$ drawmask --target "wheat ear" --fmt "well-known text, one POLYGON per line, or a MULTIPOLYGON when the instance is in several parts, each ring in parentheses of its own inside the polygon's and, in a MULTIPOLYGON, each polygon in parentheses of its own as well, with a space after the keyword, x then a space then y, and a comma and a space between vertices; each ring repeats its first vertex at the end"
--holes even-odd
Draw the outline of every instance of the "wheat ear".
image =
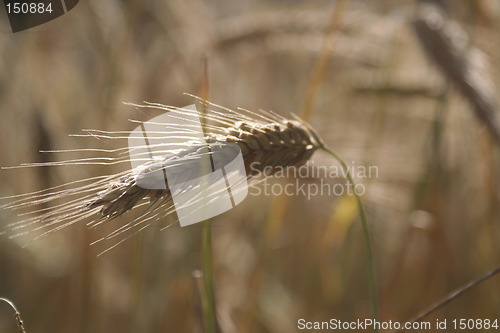
POLYGON ((421 5, 419 13, 414 23, 414 29, 425 52, 441 71, 458 89, 465 98, 471 103, 476 116, 486 127, 496 141, 500 144, 500 126, 495 97, 495 90, 492 82, 488 80, 487 71, 488 63, 484 54, 479 50, 469 45, 465 31, 456 23, 446 18, 436 6, 427 4, 421 5))
MULTIPOLYGON (((168 168, 169 163, 181 157, 189 158, 208 153, 201 148, 208 142, 211 145, 226 143, 236 144, 241 150, 248 177, 251 181, 264 169, 269 176, 275 169, 304 164, 322 144, 320 138, 309 125, 299 119, 288 119, 269 111, 254 112, 242 109, 236 111, 199 99, 206 107, 206 113, 201 115, 206 122, 207 136, 201 140, 193 136, 189 120, 177 129, 180 137, 185 138, 186 142, 183 148, 174 153, 165 148, 166 158, 152 161, 143 155, 145 168, 136 168, 116 174, 88 179, 33 193, 13 197, 15 201, 3 206, 5 208, 28 210, 28 218, 7 226, 13 237, 36 231, 40 234, 35 239, 81 221, 86 221, 90 227, 96 227, 113 219, 135 208, 146 206, 143 214, 115 230, 98 241, 114 239, 118 244, 166 216, 173 215, 175 211, 169 189, 159 190, 144 189, 136 184, 152 168, 168 168), (54 201, 63 197, 67 200, 63 203, 55 206, 54 201), (52 204, 47 207, 35 211, 34 207, 42 204, 52 204)), ((92 152, 105 153, 105 157, 81 158, 58 162, 26 164, 18 167, 34 167, 59 165, 63 166, 96 164, 101 165, 130 164, 127 148, 108 150, 86 148, 81 150, 65 150, 58 153, 73 152, 87 153, 92 152)), ((151 109, 168 112, 184 120, 189 119, 196 111, 182 109, 151 103, 134 106, 143 110, 151 109)), ((88 134, 78 135, 107 139, 126 139, 132 132, 127 131, 113 132, 94 130, 85 130, 88 134)), ((193 206, 202 201, 197 199, 192 202, 193 206)), ((183 170, 184 174, 189 174, 189 170, 183 170)))

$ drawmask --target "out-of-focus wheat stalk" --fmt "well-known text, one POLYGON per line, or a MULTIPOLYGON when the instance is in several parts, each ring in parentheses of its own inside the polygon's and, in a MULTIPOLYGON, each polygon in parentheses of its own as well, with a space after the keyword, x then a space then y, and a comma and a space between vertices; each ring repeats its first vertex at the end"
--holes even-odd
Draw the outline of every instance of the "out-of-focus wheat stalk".
MULTIPOLYGON (((217 310, 216 312, 213 270, 213 255, 212 236, 211 221, 209 219, 202 222, 201 237, 201 253, 203 286, 202 303, 203 316, 205 331, 211 333, 215 333, 218 331, 217 310)), ((208 100, 209 96, 209 75, 208 60, 205 55, 202 60, 202 72, 200 88, 200 97, 204 99, 208 100)), ((202 130, 206 132, 206 118, 203 118, 202 126, 202 130)), ((206 106, 204 106, 202 110, 202 114, 206 114, 206 106)), ((208 173, 207 169, 202 173, 208 173)), ((205 165, 204 170, 209 168, 205 165)))
MULTIPOLYGON (((304 9, 296 10, 287 8, 286 10, 269 9, 257 13, 252 12, 224 19, 217 23, 215 31, 215 50, 234 52, 236 57, 246 59, 269 53, 291 52, 299 54, 306 53, 311 53, 315 56, 324 51, 325 41, 335 37, 335 47, 329 47, 328 55, 333 55, 373 66, 380 66, 385 49, 387 31, 395 29, 394 22, 374 14, 350 8, 342 12, 342 20, 331 26, 331 16, 328 11, 320 10, 304 9), (336 25, 336 33, 325 39, 325 35, 336 25), (368 28, 374 26, 379 27, 375 30, 368 28)), ((341 1, 338 8, 342 7, 341 1)))
POLYGON ((494 87, 488 76, 489 65, 485 55, 479 50, 470 45, 465 31, 455 22, 450 20, 434 5, 425 4, 421 6, 417 17, 414 22, 414 29, 425 52, 443 73, 472 105, 476 116, 486 127, 496 141, 500 144, 500 126, 494 87))
MULTIPOLYGON (((462 295, 471 289, 488 280, 500 273, 500 267, 497 267, 492 270, 488 272, 476 279, 469 282, 453 291, 439 300, 428 308, 424 310, 418 314, 412 319, 408 322, 418 322, 422 320, 439 309, 443 307, 462 295)), ((397 331, 398 332, 406 332, 405 328, 397 331)))

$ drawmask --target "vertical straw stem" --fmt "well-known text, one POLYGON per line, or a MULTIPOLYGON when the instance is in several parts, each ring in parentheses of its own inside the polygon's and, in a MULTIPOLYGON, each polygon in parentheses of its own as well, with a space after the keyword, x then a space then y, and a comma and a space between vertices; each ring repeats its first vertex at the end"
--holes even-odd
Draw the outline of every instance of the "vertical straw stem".
POLYGON ((203 287, 202 289, 204 293, 202 300, 203 317, 204 321, 205 332, 213 333, 217 332, 217 325, 214 294, 213 279, 213 255, 211 235, 211 229, 210 220, 202 221, 201 239, 202 257, 203 287))
POLYGON ((326 75, 329 65, 335 41, 336 41, 341 21, 342 16, 350 0, 341 0, 336 2, 335 7, 332 12, 329 26, 328 26, 321 50, 313 68, 305 94, 301 109, 299 113, 302 119, 309 121, 315 109, 315 104, 320 87, 326 75))
MULTIPOLYGON (((213 277, 213 254, 211 228, 210 220, 206 220, 202 222, 201 231, 201 261, 203 285, 202 290, 203 294, 201 298, 202 302, 203 319, 205 332, 209 333, 213 333, 217 332, 217 324, 214 292, 213 277)), ((209 96, 209 85, 208 64, 208 60, 206 56, 203 56, 202 61, 202 75, 199 94, 202 99, 208 100, 209 96)), ((203 129, 205 128, 205 118, 201 116, 203 129)), ((205 112, 203 104, 201 112, 205 112)))

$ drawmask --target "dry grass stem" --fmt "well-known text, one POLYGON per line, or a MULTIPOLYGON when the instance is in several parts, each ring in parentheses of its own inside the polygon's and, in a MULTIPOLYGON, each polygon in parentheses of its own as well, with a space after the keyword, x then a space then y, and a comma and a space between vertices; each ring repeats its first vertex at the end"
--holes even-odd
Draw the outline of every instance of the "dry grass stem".
POLYGON ((24 327, 24 324, 21 318, 21 315, 14 303, 8 299, 1 297, 0 296, 0 301, 2 301, 10 305, 14 311, 15 312, 14 316, 15 316, 16 323, 19 329, 19 332, 22 333, 26 333, 26 331, 24 327))

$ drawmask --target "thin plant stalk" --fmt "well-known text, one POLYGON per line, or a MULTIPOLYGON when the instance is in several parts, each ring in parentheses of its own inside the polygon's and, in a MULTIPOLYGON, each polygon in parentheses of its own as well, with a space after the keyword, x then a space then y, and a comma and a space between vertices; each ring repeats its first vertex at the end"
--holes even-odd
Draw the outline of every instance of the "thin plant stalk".
MULTIPOLYGON (((500 266, 497 267, 474 280, 469 282, 455 290, 450 293, 425 310, 420 313, 414 318, 409 321, 409 323, 419 322, 428 316, 457 298, 469 290, 475 287, 485 281, 495 276, 500 273, 500 266)), ((402 329, 395 332, 405 332, 405 329, 402 329)))
MULTIPOLYGON (((378 295, 377 290, 376 275, 372 247, 372 243, 365 210, 360 197, 354 190, 353 192, 358 206, 363 232, 366 251, 367 265, 370 295, 372 318, 377 321, 379 317, 378 295)), ((346 164, 336 152, 327 146, 323 146, 322 149, 336 159, 340 164, 350 184, 355 188, 356 184, 346 164)), ((378 329, 374 328, 374 332, 378 332, 378 329)))
POLYGON ((11 306, 15 313, 14 314, 18 328, 20 333, 26 333, 26 331, 24 327, 24 324, 21 318, 21 315, 17 308, 13 302, 6 298, 0 297, 0 301, 2 301, 6 303, 11 306))
MULTIPOLYGON (((210 333, 217 333, 217 324, 213 278, 213 254, 211 228, 210 220, 206 220, 202 222, 201 231, 201 259, 203 286, 202 290, 203 294, 202 299, 202 307, 205 332, 210 333)), ((208 60, 206 56, 203 56, 202 61, 202 75, 200 87, 200 97, 207 100, 209 96, 209 85, 208 64, 208 60)), ((205 117, 202 117, 202 125, 204 132, 207 124, 205 117)), ((201 107, 202 114, 206 112, 204 104, 201 107)), ((210 169, 208 165, 206 169, 210 169)))
POLYGON ((203 289, 204 297, 202 297, 202 304, 203 316, 205 331, 208 333, 213 333, 217 332, 217 326, 215 304, 213 281, 213 255, 210 220, 202 221, 201 240, 202 264, 202 269, 203 289))
POLYGON ((341 0, 336 3, 331 15, 330 23, 327 29, 321 50, 313 68, 305 94, 301 109, 299 113, 302 119, 309 121, 312 117, 315 108, 315 104, 322 84, 325 78, 330 63, 334 45, 337 39, 343 15, 350 1, 351 0, 341 0))

